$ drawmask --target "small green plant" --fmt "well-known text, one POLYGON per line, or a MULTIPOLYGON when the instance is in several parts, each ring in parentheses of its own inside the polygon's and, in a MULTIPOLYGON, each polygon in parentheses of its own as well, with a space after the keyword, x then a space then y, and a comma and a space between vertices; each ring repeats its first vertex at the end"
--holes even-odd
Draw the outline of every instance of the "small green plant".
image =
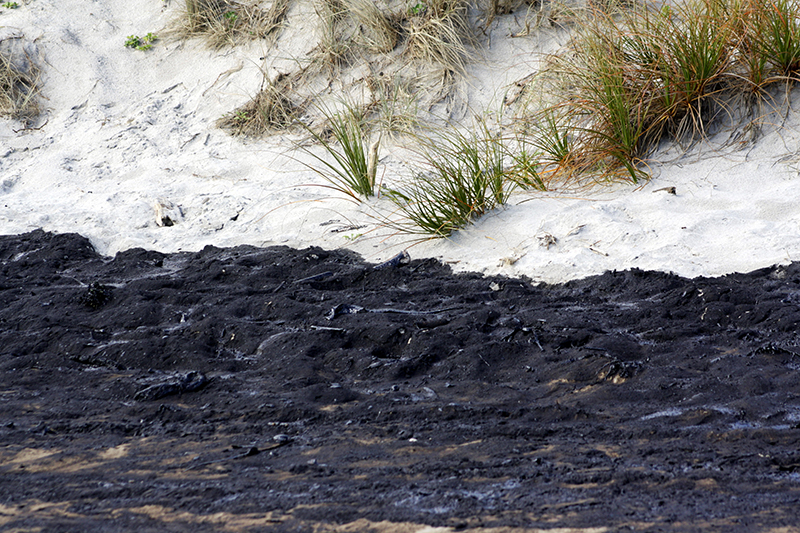
POLYGON ((427 7, 425 3, 421 1, 419 1, 414 5, 409 8, 409 12, 413 15, 419 15, 423 13, 426 9, 426 7, 427 7))
POLYGON ((16 2, 6 2, 2 4, 2 7, 9 9, 17 9, 19 6, 20 5, 16 2))
POLYGON ((125 47, 132 48, 139 50, 144 51, 148 50, 152 48, 154 42, 158 40, 158 37, 152 33, 147 33, 143 38, 133 35, 128 36, 125 42, 125 47))

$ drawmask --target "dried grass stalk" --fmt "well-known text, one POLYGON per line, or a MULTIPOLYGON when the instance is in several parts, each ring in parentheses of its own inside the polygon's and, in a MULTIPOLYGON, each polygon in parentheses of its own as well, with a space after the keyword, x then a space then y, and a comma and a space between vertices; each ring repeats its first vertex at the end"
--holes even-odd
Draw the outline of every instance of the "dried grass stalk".
POLYGON ((319 18, 318 35, 319 43, 313 52, 312 63, 318 66, 310 69, 309 75, 323 67, 334 68, 344 65, 352 52, 352 37, 346 33, 346 18, 348 10, 341 0, 317 0, 315 8, 319 18))

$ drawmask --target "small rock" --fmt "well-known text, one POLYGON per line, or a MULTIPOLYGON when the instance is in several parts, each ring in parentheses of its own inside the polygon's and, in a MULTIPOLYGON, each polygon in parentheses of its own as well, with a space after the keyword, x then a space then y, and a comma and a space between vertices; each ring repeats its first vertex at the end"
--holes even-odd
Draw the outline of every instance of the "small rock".
POLYGON ((273 436, 272 440, 277 443, 280 444, 285 444, 292 441, 292 439, 289 435, 283 434, 278 434, 274 436, 273 436))

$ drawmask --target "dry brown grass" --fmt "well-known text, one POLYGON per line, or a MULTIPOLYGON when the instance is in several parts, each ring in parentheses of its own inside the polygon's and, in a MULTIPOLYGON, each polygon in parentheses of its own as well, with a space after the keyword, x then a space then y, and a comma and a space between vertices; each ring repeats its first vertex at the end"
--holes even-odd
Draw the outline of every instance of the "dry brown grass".
POLYGON ((251 101, 220 120, 218 125, 235 135, 256 136, 271 132, 286 130, 298 124, 298 119, 305 108, 305 102, 297 104, 290 99, 292 79, 289 75, 279 75, 273 82, 265 78, 261 89, 251 101))
POLYGON ((465 74, 467 63, 471 56, 469 49, 475 42, 474 33, 470 25, 468 16, 469 0, 428 0, 420 10, 409 17, 407 28, 407 45, 406 52, 408 56, 425 64, 435 64, 452 73, 465 74))
POLYGON ((262 9, 259 2, 240 2, 232 0, 185 0, 185 11, 176 23, 174 29, 178 36, 183 38, 202 36, 212 48, 219 48, 249 40, 274 37, 283 26, 291 0, 274 0, 269 10, 262 9))
POLYGON ((483 25, 485 31, 489 27, 497 16, 512 13, 525 4, 531 6, 538 3, 536 0, 478 0, 478 4, 483 13, 483 25))
POLYGON ((311 65, 306 69, 308 77, 324 69, 332 73, 338 68, 347 64, 353 52, 353 32, 347 20, 348 9, 342 0, 317 0, 315 7, 319 20, 318 27, 318 44, 312 53, 311 65))
POLYGON ((371 107, 375 113, 374 120, 379 130, 391 136, 413 132, 419 127, 419 120, 417 116, 417 98, 411 81, 400 76, 394 75, 380 75, 370 77, 367 81, 367 85, 372 95, 372 103, 371 107))
POLYGON ((392 51, 397 44, 399 36, 398 30, 392 22, 389 16, 379 8, 373 0, 346 0, 348 10, 359 27, 359 34, 356 40, 369 51, 375 53, 386 53, 392 51))
POLYGON ((0 50, 0 116, 5 116, 28 123, 38 116, 40 110, 37 100, 40 88, 40 71, 28 56, 14 57, 9 53, 0 50))

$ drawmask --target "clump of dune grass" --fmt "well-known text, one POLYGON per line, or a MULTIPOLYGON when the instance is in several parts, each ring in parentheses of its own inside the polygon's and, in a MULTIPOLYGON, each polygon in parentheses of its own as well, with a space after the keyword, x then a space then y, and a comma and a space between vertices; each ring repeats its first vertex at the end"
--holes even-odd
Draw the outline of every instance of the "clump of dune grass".
POLYGON ((497 16, 511 13, 526 4, 530 6, 537 3, 536 0, 480 0, 478 4, 483 13, 483 23, 484 29, 488 29, 497 16))
POLYGON ((545 162, 545 155, 542 149, 534 141, 535 137, 531 137, 522 132, 517 132, 515 138, 507 140, 499 139, 500 143, 506 155, 506 160, 510 162, 505 168, 505 177, 513 185, 523 190, 531 190, 546 191, 551 188, 550 181, 545 162))
POLYGON ((353 40, 353 31, 348 23, 348 10, 343 0, 316 0, 315 9, 318 17, 317 36, 319 42, 311 54, 311 63, 305 70, 307 77, 326 69, 331 74, 348 63, 352 57, 354 45, 353 40))
POLYGON ((27 123, 31 122, 39 113, 37 98, 40 88, 40 73, 38 68, 26 57, 19 60, 0 50, 0 116, 4 116, 27 123))
POLYGON ((357 41, 368 50, 375 53, 387 53, 394 49, 397 44, 399 35, 397 28, 388 15, 377 6, 374 0, 345 0, 349 12, 355 20, 359 28, 357 41))
POLYGON ((369 135, 366 117, 358 107, 349 103, 344 103, 341 110, 335 111, 320 105, 318 111, 324 118, 324 131, 316 131, 306 125, 306 129, 318 144, 322 146, 324 154, 320 156, 307 147, 302 149, 319 164, 307 166, 327 181, 329 187, 359 202, 376 194, 376 176, 380 138, 369 144, 369 135))
POLYGON ((379 129, 384 133, 391 136, 410 133, 417 129, 420 124, 417 114, 417 99, 410 81, 400 76, 379 75, 370 77, 367 81, 367 85, 371 92, 373 101, 371 106, 375 111, 374 121, 379 129))
POLYGON ((261 89, 251 101, 220 120, 218 125, 235 135, 258 136, 266 133, 286 130, 298 124, 299 117, 302 113, 305 107, 304 103, 297 104, 290 99, 292 78, 288 75, 279 75, 273 82, 265 77, 261 89))
POLYGON ((765 1, 741 0, 736 7, 742 13, 739 17, 741 36, 740 48, 748 83, 754 88, 761 89, 774 83, 789 80, 796 81, 800 72, 800 3, 796 0, 769 0, 765 1))
POLYGON ((705 134, 721 100, 725 74, 729 70, 732 51, 730 47, 731 27, 720 13, 718 0, 691 0, 679 8, 654 11, 646 6, 633 8, 616 17, 597 12, 583 28, 574 48, 579 58, 574 66, 564 62, 559 65, 575 88, 576 99, 570 108, 581 162, 595 165, 602 172, 611 172, 618 168, 624 169, 634 182, 640 177, 637 167, 666 135, 678 140, 705 134))
POLYGON ((468 48, 476 42, 468 19, 469 0, 426 0, 417 4, 418 8, 411 10, 406 29, 407 35, 406 54, 424 64, 434 64, 452 73, 465 74, 467 62, 471 55, 468 48))
POLYGON ((711 132, 726 125, 735 126, 735 103, 743 94, 763 96, 776 81, 795 82, 800 65, 800 6, 796 0, 770 0, 766 3, 748 0, 689 0, 671 5, 635 4, 614 9, 589 9, 574 30, 573 39, 565 51, 554 58, 534 90, 552 95, 551 101, 526 121, 537 129, 535 144, 542 148, 548 172, 565 176, 592 174, 604 178, 626 176, 635 182, 645 177, 646 160, 665 139, 684 144, 708 137, 711 132))
POLYGON ((491 131, 484 121, 478 121, 476 131, 467 134, 453 129, 433 138, 419 138, 417 142, 421 147, 421 154, 428 169, 422 172, 417 172, 404 188, 387 188, 386 194, 397 206, 411 226, 400 224, 404 231, 428 234, 437 237, 447 237, 454 231, 470 224, 487 212, 506 203, 515 184, 505 171, 506 148, 500 134, 491 131))
POLYGON ((309 72, 313 74, 325 69, 330 74, 337 72, 339 68, 347 65, 355 58, 369 62, 384 59, 395 49, 402 37, 401 18, 391 11, 384 0, 315 0, 314 6, 318 20, 317 32, 318 44, 311 53, 312 59, 309 72))
POLYGON ((248 40, 266 38, 275 34, 283 25, 291 0, 274 0, 268 10, 262 9, 261 2, 243 2, 232 0, 185 0, 185 10, 176 24, 176 32, 182 37, 202 36, 214 49, 248 40))

